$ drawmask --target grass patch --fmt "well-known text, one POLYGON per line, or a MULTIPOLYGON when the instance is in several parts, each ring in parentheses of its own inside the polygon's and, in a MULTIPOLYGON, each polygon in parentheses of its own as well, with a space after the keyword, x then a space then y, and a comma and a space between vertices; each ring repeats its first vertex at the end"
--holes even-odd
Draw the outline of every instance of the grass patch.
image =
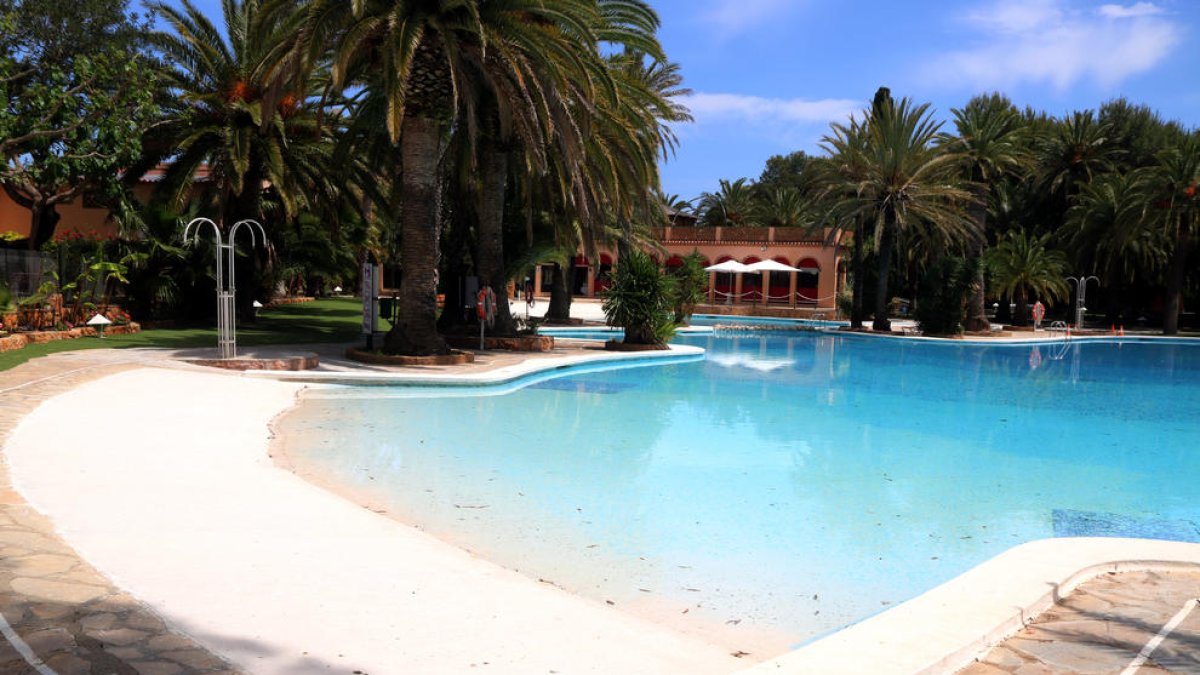
MULTIPOLYGON (((262 312, 256 322, 237 326, 237 342, 239 346, 249 346, 349 342, 362 334, 362 302, 353 298, 335 298, 280 306, 262 312)), ((29 345, 21 349, 0 354, 0 370, 7 370, 34 358, 58 352, 100 348, 115 349, 142 347, 175 348, 216 347, 217 331, 214 327, 169 328, 146 330, 133 334, 107 336, 103 339, 85 338, 29 345)))

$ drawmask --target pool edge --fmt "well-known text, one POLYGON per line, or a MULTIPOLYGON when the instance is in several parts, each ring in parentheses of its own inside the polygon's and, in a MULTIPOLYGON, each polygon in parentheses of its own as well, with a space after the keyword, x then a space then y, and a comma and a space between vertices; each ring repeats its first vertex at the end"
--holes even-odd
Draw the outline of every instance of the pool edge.
POLYGON ((788 653, 740 672, 749 675, 763 673, 955 673, 1020 629, 1083 582, 1109 572, 1200 568, 1200 544, 1161 540, 1092 537, 1040 539, 1015 546, 964 573, 900 605, 838 631, 788 653))
POLYGON ((650 362, 667 364, 703 358, 706 352, 703 348, 687 345, 669 345, 667 350, 632 352, 601 352, 526 360, 516 364, 482 372, 467 373, 355 372, 288 371, 249 370, 243 373, 246 377, 312 384, 371 385, 423 385, 477 387, 510 383, 528 377, 569 370, 579 366, 602 366, 610 363, 616 367, 636 362, 650 362))

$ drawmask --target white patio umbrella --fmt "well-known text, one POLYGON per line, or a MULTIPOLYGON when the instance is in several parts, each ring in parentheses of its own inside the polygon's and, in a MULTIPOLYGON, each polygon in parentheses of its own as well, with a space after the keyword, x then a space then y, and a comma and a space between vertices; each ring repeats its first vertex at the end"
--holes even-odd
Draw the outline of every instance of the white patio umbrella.
MULTIPOLYGON (((754 271, 748 266, 735 260, 728 260, 705 268, 705 271, 711 272, 741 274, 754 271)), ((726 295, 726 304, 730 304, 732 297, 731 295, 726 295)))
POLYGON ((754 271, 751 266, 746 265, 735 260, 728 260, 705 268, 705 271, 723 273, 744 273, 754 271))
POLYGON ((746 271, 751 272, 775 271, 784 272, 799 272, 804 270, 784 264, 772 259, 764 260, 748 265, 746 271))

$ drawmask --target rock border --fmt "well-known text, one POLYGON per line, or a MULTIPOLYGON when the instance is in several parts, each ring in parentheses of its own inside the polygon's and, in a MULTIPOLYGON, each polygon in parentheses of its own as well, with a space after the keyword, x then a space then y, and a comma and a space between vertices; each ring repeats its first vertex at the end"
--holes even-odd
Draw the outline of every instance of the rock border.
MULTIPOLYGON (((555 344, 554 336, 533 335, 535 336, 487 336, 484 340, 485 349, 491 349, 521 352, 548 352, 553 351, 555 344)), ((470 349, 478 346, 479 342, 478 337, 474 337, 462 335, 443 335, 447 343, 453 347, 461 349, 470 349)))
POLYGON ((208 367, 239 371, 255 370, 286 371, 295 371, 315 369, 319 366, 319 357, 315 352, 301 355, 288 357, 272 358, 239 357, 231 359, 183 359, 187 363, 208 367))
MULTIPOLYGON (((41 344, 54 341, 97 336, 96 329, 91 327, 81 327, 60 331, 32 331, 15 333, 0 339, 0 352, 6 352, 21 349, 30 344, 41 344)), ((107 326, 104 331, 108 335, 129 334, 141 332, 141 325, 135 322, 127 324, 107 326)))
POLYGON ((461 365, 474 362, 476 356, 471 352, 455 350, 446 355, 414 356, 387 355, 351 347, 347 349, 345 353, 346 357, 352 360, 373 365, 404 366, 424 366, 461 365))

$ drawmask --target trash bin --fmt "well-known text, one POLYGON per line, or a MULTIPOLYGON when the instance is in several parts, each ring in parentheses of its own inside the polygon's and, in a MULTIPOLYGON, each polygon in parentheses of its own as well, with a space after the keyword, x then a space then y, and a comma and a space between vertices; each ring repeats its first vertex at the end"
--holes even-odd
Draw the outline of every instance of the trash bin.
POLYGON ((388 321, 389 325, 394 325, 396 319, 397 301, 395 297, 382 297, 378 297, 380 317, 388 321))

